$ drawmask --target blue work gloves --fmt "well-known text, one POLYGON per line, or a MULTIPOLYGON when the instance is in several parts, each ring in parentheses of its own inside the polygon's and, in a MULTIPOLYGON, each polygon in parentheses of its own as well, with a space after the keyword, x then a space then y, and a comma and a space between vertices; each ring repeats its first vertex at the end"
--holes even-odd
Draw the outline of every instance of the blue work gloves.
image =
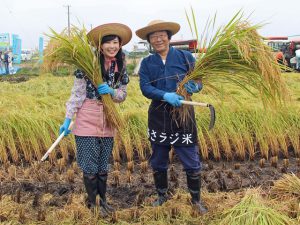
POLYGON ((65 118, 64 122, 60 127, 59 134, 63 133, 65 131, 64 137, 65 136, 67 136, 71 131, 68 129, 71 122, 71 119, 67 118, 65 118))
POLYGON ((179 95, 174 92, 167 92, 163 95, 163 99, 170 104, 175 107, 177 107, 181 106, 182 103, 179 101, 184 99, 183 97, 179 95))
POLYGON ((202 90, 203 86, 201 83, 196 83, 195 81, 191 80, 190 80, 185 84, 184 85, 184 86, 187 92, 191 95, 194 93, 196 93, 202 90))
POLYGON ((109 87, 107 83, 102 83, 104 84, 100 84, 98 87, 98 91, 100 95, 111 94, 111 96, 114 96, 114 89, 110 87, 109 87))

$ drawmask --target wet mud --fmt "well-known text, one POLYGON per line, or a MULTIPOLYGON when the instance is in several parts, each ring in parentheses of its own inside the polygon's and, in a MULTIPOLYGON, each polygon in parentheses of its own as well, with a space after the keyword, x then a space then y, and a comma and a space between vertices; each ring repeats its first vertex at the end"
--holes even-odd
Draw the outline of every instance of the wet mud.
MULTIPOLYGON (((1 173, 0 178, 0 195, 10 195, 18 201, 26 201, 31 200, 33 207, 37 206, 41 196, 50 193, 53 197, 47 202, 47 206, 62 207, 72 198, 72 194, 84 194, 85 192, 82 180, 82 174, 79 169, 72 169, 72 175, 70 179, 70 170, 71 166, 59 171, 55 166, 44 168, 42 164, 39 168, 29 166, 27 167, 14 167, 16 176, 12 176, 11 167, 1 165, 0 169, 1 173), (27 171, 27 177, 29 172, 29 178, 24 178, 26 173, 21 171, 27 171)), ((202 189, 206 189, 209 192, 226 191, 239 191, 242 189, 261 186, 263 189, 267 189, 273 185, 274 181, 280 178, 286 173, 294 173, 300 177, 300 168, 299 161, 294 158, 290 158, 288 162, 279 159, 276 164, 268 162, 264 163, 263 168, 259 161, 229 162, 220 162, 208 161, 202 163, 201 181, 202 189)), ((117 183, 113 171, 109 173, 108 188, 107 192, 110 203, 116 208, 120 209, 141 206, 146 200, 155 196, 155 190, 153 181, 151 168, 148 168, 147 172, 141 172, 141 170, 137 165, 129 180, 126 167, 123 164, 117 183)), ((185 173, 180 163, 176 160, 170 165, 168 173, 169 177, 169 190, 168 195, 171 197, 179 187, 187 191, 185 173)))

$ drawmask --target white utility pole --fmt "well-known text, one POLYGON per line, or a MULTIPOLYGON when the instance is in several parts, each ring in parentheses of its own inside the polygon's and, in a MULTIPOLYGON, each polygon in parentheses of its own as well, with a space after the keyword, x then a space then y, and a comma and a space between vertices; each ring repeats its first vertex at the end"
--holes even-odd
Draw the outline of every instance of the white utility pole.
POLYGON ((70 37, 70 8, 71 6, 70 5, 67 5, 63 7, 67 7, 68 19, 68 34, 70 37))

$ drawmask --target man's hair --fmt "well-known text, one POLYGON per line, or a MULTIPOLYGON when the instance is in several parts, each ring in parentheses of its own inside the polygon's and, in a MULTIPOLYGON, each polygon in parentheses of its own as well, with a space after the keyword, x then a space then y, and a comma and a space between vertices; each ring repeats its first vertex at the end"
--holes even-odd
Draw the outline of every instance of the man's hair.
MULTIPOLYGON (((172 34, 172 32, 168 30, 160 30, 162 31, 166 31, 168 36, 168 39, 171 40, 172 34)), ((150 42, 150 35, 156 32, 160 32, 159 31, 156 31, 152 32, 147 35, 147 40, 149 44, 150 42)))

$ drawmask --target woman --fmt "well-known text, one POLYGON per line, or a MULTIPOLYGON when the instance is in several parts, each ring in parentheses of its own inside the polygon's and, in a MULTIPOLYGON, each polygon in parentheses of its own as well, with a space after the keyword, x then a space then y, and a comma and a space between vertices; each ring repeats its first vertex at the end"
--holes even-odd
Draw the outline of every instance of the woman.
POLYGON ((64 131, 67 136, 70 132, 69 127, 72 117, 76 114, 75 126, 72 132, 75 136, 77 152, 77 162, 83 173, 83 179, 87 194, 88 194, 87 207, 92 208, 96 205, 96 197, 99 193, 101 212, 106 214, 114 210, 107 203, 106 198, 106 194, 108 167, 109 158, 112 152, 114 138, 114 128, 108 125, 103 109, 103 105, 101 99, 101 95, 110 94, 114 102, 121 102, 125 100, 127 94, 126 89, 129 79, 126 71, 125 58, 121 47, 129 42, 132 36, 131 30, 125 25, 117 23, 111 23, 98 26, 89 32, 88 36, 90 40, 100 53, 100 60, 102 75, 104 82, 96 88, 92 83, 85 75, 84 71, 76 70, 74 74, 75 78, 71 96, 66 105, 66 117, 64 122, 60 128, 60 134, 64 131), (99 35, 103 36, 99 46, 99 35))

